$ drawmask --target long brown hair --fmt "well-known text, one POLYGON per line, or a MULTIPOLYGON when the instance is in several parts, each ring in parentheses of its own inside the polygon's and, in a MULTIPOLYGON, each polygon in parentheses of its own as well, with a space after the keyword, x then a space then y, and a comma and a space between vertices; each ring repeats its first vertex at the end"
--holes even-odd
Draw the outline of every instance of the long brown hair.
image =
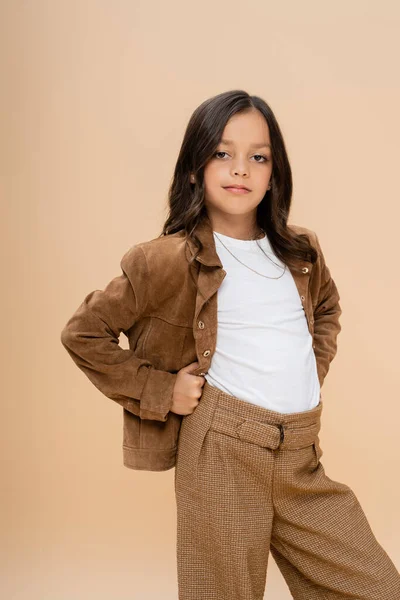
POLYGON ((318 256, 317 252, 310 244, 307 236, 289 230, 287 224, 292 198, 292 174, 282 134, 276 119, 269 105, 259 96, 251 96, 243 90, 231 90, 217 95, 206 100, 195 109, 187 125, 168 194, 169 213, 159 237, 172 234, 184 229, 187 237, 190 236, 198 250, 189 263, 194 261, 202 245, 195 232, 197 225, 207 214, 204 198, 204 167, 216 151, 228 120, 237 113, 255 109, 259 110, 266 120, 270 133, 273 168, 271 178, 271 189, 267 191, 257 208, 257 226, 266 233, 276 256, 289 266, 293 265, 299 260, 305 260, 314 263, 318 256), (190 173, 195 175, 196 184, 190 182, 190 173))

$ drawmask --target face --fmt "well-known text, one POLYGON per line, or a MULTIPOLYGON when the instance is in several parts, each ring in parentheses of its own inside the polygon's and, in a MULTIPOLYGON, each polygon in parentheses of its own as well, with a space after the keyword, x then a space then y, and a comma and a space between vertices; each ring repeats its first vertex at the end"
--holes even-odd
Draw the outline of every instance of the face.
POLYGON ((241 217, 248 222, 254 220, 257 206, 263 198, 269 185, 272 169, 271 144, 268 125, 262 114, 257 109, 250 112, 236 114, 228 121, 216 151, 205 167, 204 175, 205 193, 205 202, 209 215, 218 219, 226 217, 231 221, 241 217), (250 191, 242 193, 226 188, 233 185, 245 185, 250 191))

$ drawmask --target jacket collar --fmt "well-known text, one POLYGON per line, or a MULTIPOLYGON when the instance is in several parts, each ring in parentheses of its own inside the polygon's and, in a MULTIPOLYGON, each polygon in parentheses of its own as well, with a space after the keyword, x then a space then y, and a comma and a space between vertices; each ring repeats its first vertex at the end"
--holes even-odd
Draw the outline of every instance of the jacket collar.
MULTIPOLYGON (((197 236, 203 244, 203 247, 196 258, 196 260, 205 265, 210 266, 216 266, 222 268, 223 266, 217 253, 212 226, 208 216, 206 215, 197 226, 195 232, 197 236)), ((195 254, 196 248, 192 240, 188 236, 187 241, 192 256, 195 254)))
MULTIPOLYGON (((217 253, 215 243, 212 226, 210 221, 208 215, 205 215, 197 226, 196 231, 197 237, 201 240, 203 247, 196 258, 196 260, 202 264, 213 267, 224 267, 217 253)), ((291 270, 301 270, 305 267, 308 267, 309 273, 312 269, 313 263, 303 260, 297 260, 297 268, 291 270)), ((195 254, 196 248, 192 240, 188 237, 186 242, 192 256, 195 254)), ((289 227, 296 231, 296 225, 290 225, 289 227)))

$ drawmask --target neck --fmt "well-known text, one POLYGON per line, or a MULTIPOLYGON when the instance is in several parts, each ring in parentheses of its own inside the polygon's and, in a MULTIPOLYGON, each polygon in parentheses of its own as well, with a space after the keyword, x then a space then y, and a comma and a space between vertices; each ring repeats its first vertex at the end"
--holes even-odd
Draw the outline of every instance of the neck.
POLYGON ((241 230, 236 230, 232 228, 221 225, 222 226, 217 226, 213 227, 213 231, 218 235, 218 233, 237 239, 244 240, 254 240, 263 238, 265 234, 260 228, 256 227, 253 233, 245 233, 241 230))
POLYGON ((220 233, 223 235, 241 240, 254 240, 264 237, 264 233, 258 225, 257 220, 255 215, 242 215, 240 219, 236 216, 223 215, 215 211, 207 210, 207 216, 211 224, 212 229, 216 232, 216 234, 220 233))
POLYGON ((264 233, 263 231, 259 231, 256 235, 251 236, 245 235, 227 230, 226 228, 218 228, 218 230, 214 229, 214 231, 217 235, 219 234, 245 241, 256 240, 263 238, 265 234, 264 233))

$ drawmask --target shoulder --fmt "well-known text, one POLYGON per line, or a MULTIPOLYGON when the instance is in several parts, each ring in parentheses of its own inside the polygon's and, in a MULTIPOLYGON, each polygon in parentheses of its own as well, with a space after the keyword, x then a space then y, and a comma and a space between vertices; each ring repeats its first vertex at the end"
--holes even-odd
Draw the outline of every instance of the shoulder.
POLYGON ((288 224, 287 228, 298 234, 303 234, 303 233, 309 236, 310 237, 315 237, 315 232, 311 229, 301 225, 291 223, 293 224, 288 224))
POLYGON ((305 234, 308 238, 313 247, 317 248, 318 244, 316 243, 318 242, 316 232, 313 230, 304 226, 297 224, 288 224, 287 228, 296 234, 305 234))
POLYGON ((151 260, 157 257, 164 257, 174 259, 184 252, 185 246, 185 235, 183 230, 182 230, 173 234, 166 235, 138 243, 133 247, 140 249, 145 255, 147 259, 151 260))
POLYGON ((176 270, 180 264, 185 264, 185 232, 182 230, 173 234, 167 235, 136 243, 127 250, 122 259, 123 265, 129 268, 129 264, 137 266, 142 264, 148 273, 150 267, 156 268, 158 267, 162 270, 168 265, 173 265, 176 270))

